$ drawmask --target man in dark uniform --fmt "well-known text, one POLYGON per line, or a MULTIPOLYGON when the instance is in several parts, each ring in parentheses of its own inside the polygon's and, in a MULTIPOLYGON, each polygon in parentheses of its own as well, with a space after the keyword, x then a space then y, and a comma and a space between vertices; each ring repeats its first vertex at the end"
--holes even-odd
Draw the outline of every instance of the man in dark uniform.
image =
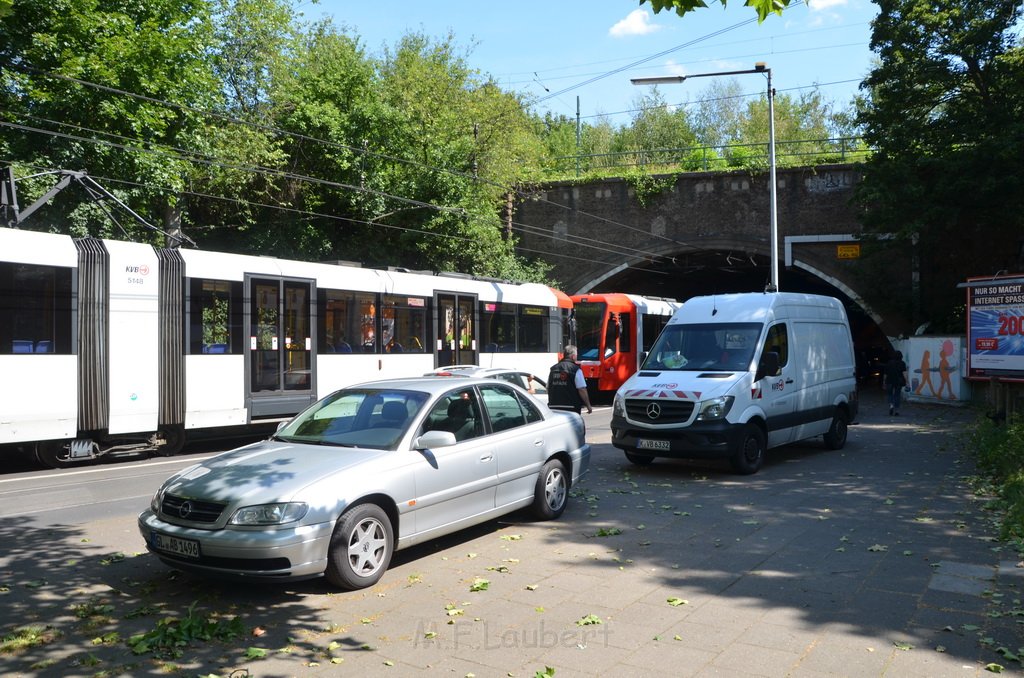
POLYGON ((584 376, 576 361, 577 355, 577 347, 570 344, 565 347, 563 359, 551 367, 548 383, 548 404, 551 409, 571 409, 580 415, 582 407, 586 407, 587 413, 592 413, 591 406, 584 376))

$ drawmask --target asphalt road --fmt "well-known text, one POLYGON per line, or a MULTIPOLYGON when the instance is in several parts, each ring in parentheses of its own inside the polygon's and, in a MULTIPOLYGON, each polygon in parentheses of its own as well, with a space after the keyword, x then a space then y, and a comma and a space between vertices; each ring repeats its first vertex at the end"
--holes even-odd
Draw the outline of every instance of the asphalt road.
POLYGON ((216 675, 229 676, 382 675, 531 676, 550 667, 556 676, 981 676, 992 663, 1019 674, 1024 650, 1024 572, 1018 556, 995 541, 991 514, 969 488, 971 463, 961 450, 962 434, 973 413, 934 405, 911 405, 890 419, 878 392, 871 391, 845 450, 830 453, 817 440, 771 451, 766 466, 756 476, 734 476, 724 464, 662 462, 634 468, 609 443, 607 408, 586 417, 594 454, 592 467, 560 521, 539 524, 519 513, 398 554, 378 586, 362 592, 335 593, 322 580, 269 586, 215 581, 175 573, 144 551, 134 518, 163 477, 199 456, 0 476, 0 669, 5 676, 216 675), (135 655, 126 640, 148 632, 150 649, 135 655), (168 616, 192 620, 191 634, 160 622, 168 616), (175 640, 178 648, 159 652, 160 643, 175 640))

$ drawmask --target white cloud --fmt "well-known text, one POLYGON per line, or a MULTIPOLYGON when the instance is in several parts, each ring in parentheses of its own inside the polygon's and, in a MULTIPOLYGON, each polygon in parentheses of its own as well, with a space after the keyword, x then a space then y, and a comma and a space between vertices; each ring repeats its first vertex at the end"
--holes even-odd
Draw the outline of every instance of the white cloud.
POLYGON ((609 35, 617 38, 638 35, 646 35, 660 30, 661 26, 650 23, 651 15, 647 10, 637 9, 629 13, 626 17, 615 24, 609 29, 609 35))
POLYGON ((807 0, 808 8, 812 11, 823 11, 834 7, 846 5, 849 0, 807 0))

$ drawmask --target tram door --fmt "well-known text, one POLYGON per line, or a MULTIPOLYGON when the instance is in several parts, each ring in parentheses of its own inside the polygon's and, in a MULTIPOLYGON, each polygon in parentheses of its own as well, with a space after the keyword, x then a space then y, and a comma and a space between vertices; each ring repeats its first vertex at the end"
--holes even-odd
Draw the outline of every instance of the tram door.
POLYGON ((435 357, 437 366, 477 364, 477 333, 474 312, 477 300, 476 295, 449 293, 437 293, 435 299, 436 317, 435 321, 436 349, 435 357))
POLYGON ((314 383, 312 301, 315 297, 314 281, 259 277, 251 277, 247 280, 248 296, 248 349, 249 381, 248 405, 252 418, 288 416, 296 413, 315 400, 315 387, 314 383))

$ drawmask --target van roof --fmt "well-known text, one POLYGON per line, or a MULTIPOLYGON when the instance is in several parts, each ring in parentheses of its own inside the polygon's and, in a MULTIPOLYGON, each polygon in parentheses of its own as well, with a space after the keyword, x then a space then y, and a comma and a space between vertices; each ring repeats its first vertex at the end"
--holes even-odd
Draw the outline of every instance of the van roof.
POLYGON ((729 322, 750 322, 765 323, 780 315, 793 319, 825 320, 847 322, 845 308, 839 300, 830 296, 788 292, 756 293, 734 293, 693 297, 685 301, 671 319, 670 323, 729 322))

